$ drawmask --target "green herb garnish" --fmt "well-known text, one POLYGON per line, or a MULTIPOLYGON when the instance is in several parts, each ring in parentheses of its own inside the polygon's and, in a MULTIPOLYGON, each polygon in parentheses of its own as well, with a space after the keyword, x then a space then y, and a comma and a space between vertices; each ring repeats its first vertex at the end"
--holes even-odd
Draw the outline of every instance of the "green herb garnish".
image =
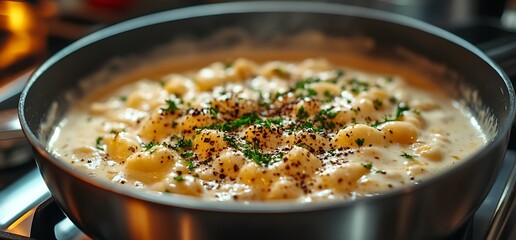
POLYGON ((345 74, 343 70, 336 70, 335 72, 336 78, 340 78, 341 77, 345 75, 343 74, 345 74))
POLYGON ((375 127, 388 122, 396 121, 400 120, 401 117, 403 117, 404 112, 410 110, 410 108, 403 103, 401 103, 397 105, 397 107, 395 117, 392 117, 392 115, 384 115, 384 120, 382 121, 377 121, 374 123, 370 125, 373 127, 375 127))
POLYGON ((401 156, 408 159, 412 159, 415 157, 404 152, 401 152, 403 153, 399 156, 401 156))
POLYGON ((279 68, 274 68, 273 70, 274 74, 282 78, 288 78, 290 77, 290 73, 287 71, 283 69, 279 68))
POLYGON ((362 166, 365 168, 370 170, 372 167, 372 163, 370 162, 368 163, 362 163, 362 166))
POLYGON ((384 77, 387 82, 389 83, 393 81, 394 79, 394 77, 390 76, 386 76, 384 77))
POLYGON ((326 121, 329 119, 334 119, 338 114, 338 112, 332 112, 333 108, 332 106, 331 108, 320 110, 316 115, 314 119, 314 123, 319 123, 321 128, 324 129, 334 129, 335 127, 335 123, 326 121))
POLYGON ((356 139, 355 140, 356 144, 359 146, 363 146, 365 139, 363 138, 358 138, 356 139))
POLYGON ((310 97, 317 95, 317 93, 314 89, 310 88, 308 88, 307 91, 307 96, 310 97))
POLYGON ((173 147, 177 149, 180 148, 188 148, 192 147, 192 139, 186 140, 183 138, 181 138, 176 135, 172 136, 177 140, 177 144, 173 147))
POLYGON ((264 126, 268 128, 271 128, 272 126, 272 124, 279 125, 283 122, 283 119, 279 117, 278 118, 272 119, 260 120, 262 119, 257 120, 256 123, 260 125, 264 126))
MULTIPOLYGON (((150 142, 147 144, 142 145, 143 148, 147 151, 151 150, 153 147, 158 145, 158 143, 156 142, 150 141, 152 142, 150 142)), ((149 152, 152 153, 156 150, 152 150, 152 151, 149 152)))
POLYGON ((253 112, 245 114, 243 116, 236 120, 229 123, 231 128, 231 130, 239 128, 243 126, 249 125, 254 123, 255 122, 259 119, 260 119, 257 113, 256 112, 253 112))
POLYGON ((218 117, 219 110, 218 109, 214 107, 210 107, 209 110, 211 115, 216 118, 218 117))
POLYGON ((304 119, 308 118, 309 115, 308 112, 306 112, 303 106, 301 106, 298 111, 297 116, 296 114, 297 118, 302 119, 304 119))
POLYGON ((280 161, 283 157, 283 153, 281 153, 275 156, 270 155, 261 153, 256 147, 252 148, 248 145, 245 145, 241 151, 245 154, 244 155, 252 160, 257 164, 261 166, 266 167, 270 164, 280 161))
POLYGON ((185 162, 187 165, 187 169, 190 171, 194 170, 195 167, 192 161, 188 160, 185 160, 185 162))
POLYGON ((359 79, 353 78, 355 79, 352 79, 350 83, 351 83, 351 87, 352 87, 351 91, 355 94, 357 94, 362 91, 367 91, 369 87, 369 83, 361 81, 357 80, 359 79))
POLYGON ((301 81, 298 81, 295 86, 291 91, 294 91, 300 89, 307 89, 307 85, 311 84, 312 83, 319 82, 322 80, 318 78, 308 78, 301 81))
POLYGON ((331 119, 335 118, 338 114, 338 112, 332 112, 333 108, 334 107, 329 107, 331 108, 320 110, 321 111, 317 114, 323 116, 329 119, 331 119))
POLYGON ((382 108, 383 103, 380 99, 376 98, 375 100, 374 98, 373 105, 375 110, 378 110, 381 106, 382 108))
POLYGON ((397 105, 396 116, 396 120, 398 120, 402 117, 404 112, 410 110, 410 108, 406 105, 402 103, 401 103, 397 105))
POLYGON ((231 60, 229 60, 225 62, 224 65, 225 69, 228 69, 233 67, 234 62, 231 60))
POLYGON ((275 124, 280 125, 283 120, 282 118, 270 119, 262 120, 256 112, 250 112, 252 113, 247 113, 242 116, 236 120, 223 123, 219 123, 210 125, 197 130, 198 134, 203 129, 212 129, 227 132, 232 131, 241 127, 253 124, 257 124, 265 126, 269 128, 271 127, 271 124, 275 124))
POLYGON ((175 102, 173 100, 167 99, 169 100, 166 100, 167 105, 168 104, 167 108, 162 108, 160 109, 166 112, 174 113, 176 110, 180 110, 177 106, 175 102))
POLYGON ((96 138, 96 148, 103 151, 105 150, 103 146, 102 147, 101 143, 103 139, 104 138, 100 136, 96 138))
POLYGON ((323 94, 324 94, 324 95, 327 99, 326 98, 326 102, 331 102, 329 101, 333 100, 334 97, 333 96, 330 92, 331 91, 325 90, 323 94))
POLYGON ((186 158, 190 158, 194 156, 194 153, 192 152, 185 152, 181 154, 181 157, 186 158))
POLYGON ((239 147, 237 144, 235 139, 225 135, 224 134, 223 138, 227 143, 230 146, 236 149, 240 148, 239 147))
POLYGON ((111 128, 110 133, 115 134, 119 134, 117 133, 123 132, 126 130, 124 129, 119 130, 121 129, 112 129, 111 128))
POLYGON ((389 102, 393 104, 397 103, 398 101, 398 100, 395 96, 391 96, 389 99, 389 102))

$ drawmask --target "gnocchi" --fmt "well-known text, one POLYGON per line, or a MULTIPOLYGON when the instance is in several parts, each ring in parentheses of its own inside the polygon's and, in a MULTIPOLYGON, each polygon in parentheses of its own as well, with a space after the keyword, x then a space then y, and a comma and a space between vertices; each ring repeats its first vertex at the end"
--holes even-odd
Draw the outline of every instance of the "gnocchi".
POLYGON ((213 63, 193 71, 173 72, 161 77, 132 82, 116 88, 106 95, 82 100, 71 108, 55 132, 49 147, 53 154, 96 177, 108 179, 115 184, 155 191, 164 196, 178 194, 218 201, 276 201, 283 200, 307 202, 341 199, 349 200, 379 194, 390 189, 417 183, 438 172, 454 165, 485 144, 485 139, 466 110, 440 94, 413 86, 401 76, 373 73, 335 65, 327 59, 307 59, 296 62, 280 61, 258 62, 244 58, 213 63), (453 129, 465 129, 462 133, 453 129))

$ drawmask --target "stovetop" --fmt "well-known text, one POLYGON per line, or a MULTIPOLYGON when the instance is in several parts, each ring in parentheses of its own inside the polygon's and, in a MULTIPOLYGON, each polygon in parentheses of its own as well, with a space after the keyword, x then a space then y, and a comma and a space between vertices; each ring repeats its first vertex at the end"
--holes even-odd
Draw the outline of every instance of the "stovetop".
MULTIPOLYGON (((28 144, 23 144, 10 149, 0 150, 0 159, 5 158, 24 160, 28 159, 23 164, 0 170, 0 239, 66 239, 89 239, 68 219, 63 217, 62 213, 53 201, 32 159, 31 151, 28 144)), ((516 175, 516 131, 512 132, 509 148, 497 179, 493 187, 483 203, 467 223, 448 239, 469 239, 473 240, 488 239, 516 239, 516 202, 514 198, 516 175)), ((507 43, 516 43, 516 30, 506 29, 500 26, 499 21, 481 19, 462 26, 448 29, 483 49, 490 49, 490 51, 499 51, 501 50, 492 46, 503 45, 507 43)), ((516 55, 500 64, 512 80, 516 83, 516 55)), ((16 93, 11 96, 0 99, 0 111, 11 108, 16 107, 18 99, 16 93)), ((68 44, 71 40, 60 37, 51 36, 49 40, 49 48, 54 51, 68 44)), ((14 92, 23 85, 11 85, 14 92)))

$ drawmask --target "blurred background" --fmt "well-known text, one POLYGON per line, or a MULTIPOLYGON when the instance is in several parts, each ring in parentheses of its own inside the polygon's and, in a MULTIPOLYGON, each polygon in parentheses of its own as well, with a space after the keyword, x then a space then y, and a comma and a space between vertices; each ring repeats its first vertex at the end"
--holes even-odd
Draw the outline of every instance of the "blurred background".
MULTIPOLYGON (((0 102, 7 100, 20 90, 22 84, 14 80, 26 79, 28 72, 53 53, 79 38, 96 30, 121 21, 154 12, 194 5, 221 2, 216 0, 203 1, 199 0, 24 0, 0 0, 0 102)), ((324 2, 338 2, 352 5, 363 6, 397 13, 417 18, 429 23, 451 30, 476 44, 491 38, 509 36, 516 32, 516 0, 339 0, 324 2), (471 28, 477 30, 472 33, 471 28)), ((510 41, 515 40, 511 37, 510 41)))
MULTIPOLYGON (((34 67, 48 56, 77 39, 96 30, 121 21, 154 12, 194 5, 219 2, 215 0, 202 1, 198 0, 27 0, 23 1, 11 0, 0 0, 0 102, 8 99, 21 87, 11 82, 26 76, 26 72, 34 67)), ((339 0, 324 2, 336 2, 373 8, 397 13, 417 18, 429 23, 451 30, 475 43, 488 38, 510 35, 516 31, 516 0, 339 0), (477 29, 476 33, 471 33, 471 28, 477 29)))

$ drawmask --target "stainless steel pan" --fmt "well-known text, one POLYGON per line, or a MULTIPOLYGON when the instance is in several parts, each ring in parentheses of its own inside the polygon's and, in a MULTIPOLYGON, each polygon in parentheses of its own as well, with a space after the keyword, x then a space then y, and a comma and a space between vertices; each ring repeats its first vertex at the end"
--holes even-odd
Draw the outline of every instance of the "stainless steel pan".
POLYGON ((35 71, 21 97, 19 111, 22 128, 33 147, 38 166, 53 197, 66 215, 82 230, 91 237, 101 239, 362 239, 436 239, 445 237, 460 227, 480 205, 493 183, 506 150, 512 121, 515 113, 514 91, 510 82, 498 66, 475 47, 449 33, 418 21, 394 15, 365 9, 332 4, 297 2, 243 2, 202 6, 170 11, 136 19, 104 29, 80 40, 56 54, 35 71), (255 38, 265 42, 276 33, 296 34, 307 29, 315 29, 329 36, 346 37, 359 35, 374 39, 377 43, 370 53, 385 56, 396 56, 396 49, 402 48, 448 68, 456 77, 446 85, 456 89, 454 96, 466 99, 457 86, 466 86, 476 90, 481 103, 471 101, 467 103, 477 117, 487 109, 496 127, 496 133, 491 134, 487 145, 463 164, 417 185, 410 186, 381 195, 349 202, 325 202, 309 204, 291 203, 227 203, 211 202, 180 196, 165 198, 123 188, 104 182, 94 180, 52 156, 47 150, 45 140, 49 132, 41 128, 41 123, 47 118, 52 102, 58 102, 57 117, 66 110, 65 92, 77 88, 79 80, 102 67, 111 58, 138 55, 186 34, 194 39, 202 39, 229 27, 242 29, 255 38))

